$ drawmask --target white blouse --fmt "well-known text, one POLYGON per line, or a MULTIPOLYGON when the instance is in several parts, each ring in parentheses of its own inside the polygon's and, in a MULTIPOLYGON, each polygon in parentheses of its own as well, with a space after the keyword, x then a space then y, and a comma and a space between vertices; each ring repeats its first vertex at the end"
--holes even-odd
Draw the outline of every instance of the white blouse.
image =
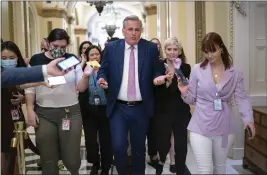
POLYGON ((50 108, 65 107, 72 106, 79 103, 78 98, 78 94, 76 88, 77 84, 82 77, 83 73, 82 69, 80 65, 77 65, 75 69, 69 72, 68 74, 64 75, 65 79, 66 79, 66 83, 58 86, 54 88, 49 88, 45 86, 41 86, 29 88, 25 89, 25 94, 27 94, 32 93, 36 95, 36 102, 39 106, 44 107, 52 107, 50 108))

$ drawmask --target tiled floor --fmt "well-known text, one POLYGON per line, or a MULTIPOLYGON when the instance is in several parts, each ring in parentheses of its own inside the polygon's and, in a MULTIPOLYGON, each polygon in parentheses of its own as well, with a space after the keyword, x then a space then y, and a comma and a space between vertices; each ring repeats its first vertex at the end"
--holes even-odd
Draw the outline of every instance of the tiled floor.
MULTIPOLYGON (((36 155, 29 150, 26 150, 26 168, 27 174, 32 175, 41 174, 41 170, 38 170, 37 163, 38 158, 39 160, 39 156, 36 155)), ((237 160, 227 159, 227 168, 226 170, 227 174, 254 174, 249 171, 242 168, 242 160, 237 160)), ((196 166, 196 162, 190 146, 190 144, 188 144, 188 151, 187 158, 186 162, 187 166, 192 174, 198 174, 196 166)), ((82 136, 81 143, 81 153, 82 163, 80 169, 80 173, 81 175, 85 174, 89 174, 90 170, 86 170, 90 166, 85 159, 85 157, 84 138, 82 136)), ((167 161, 164 167, 163 175, 164 174, 171 174, 169 171, 169 158, 167 158, 167 161)), ((151 166, 147 165, 146 170, 146 174, 155 174, 155 170, 151 166)), ((59 173, 65 175, 67 174, 71 174, 66 170, 64 170, 59 173)), ((115 167, 112 174, 117 174, 116 169, 115 167)), ((34 141, 34 135, 31 135, 32 140, 34 141)))

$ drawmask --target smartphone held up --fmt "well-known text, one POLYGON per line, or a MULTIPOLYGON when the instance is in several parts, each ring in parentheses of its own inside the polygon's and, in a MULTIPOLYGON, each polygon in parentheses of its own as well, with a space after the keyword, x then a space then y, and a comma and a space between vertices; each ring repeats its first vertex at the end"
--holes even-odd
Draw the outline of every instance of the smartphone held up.
POLYGON ((71 56, 67 58, 62 61, 61 61, 56 64, 59 69, 63 71, 66 71, 73 67, 74 67, 80 63, 80 61, 77 57, 73 56, 71 56))
POLYGON ((180 80, 183 85, 188 85, 188 81, 186 77, 184 75, 181 69, 179 69, 175 68, 175 73, 177 77, 179 80, 179 82, 180 80))

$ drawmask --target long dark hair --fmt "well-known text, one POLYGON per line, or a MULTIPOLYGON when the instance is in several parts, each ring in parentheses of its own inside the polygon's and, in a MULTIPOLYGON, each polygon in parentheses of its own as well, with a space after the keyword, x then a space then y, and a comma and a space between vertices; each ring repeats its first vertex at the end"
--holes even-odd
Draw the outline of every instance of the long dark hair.
POLYGON ((3 41, 5 42, 1 43, 1 52, 6 49, 13 52, 17 55, 18 60, 17 61, 17 67, 27 67, 27 66, 18 47, 14 42, 10 41, 3 41))
POLYGON ((95 45, 92 45, 86 49, 85 53, 87 61, 89 61, 89 56, 88 55, 90 51, 90 50, 95 49, 97 49, 99 51, 100 55, 100 62, 102 59, 102 53, 99 47, 95 45))
POLYGON ((85 41, 81 43, 79 47, 79 56, 81 56, 82 52, 83 45, 85 44, 89 44, 89 46, 92 46, 92 43, 89 41, 85 41))
MULTIPOLYGON (((102 54, 101 50, 98 46, 94 45, 91 45, 91 46, 87 48, 84 54, 86 55, 86 58, 88 62, 89 60, 89 55, 88 57, 89 52, 93 49, 97 49, 99 51, 100 55, 100 63, 102 60, 102 54)), ((86 66, 86 63, 82 69, 84 70, 86 66)))
MULTIPOLYGON (((211 32, 207 34, 206 35, 203 39, 202 42, 201 50, 205 53, 210 52, 214 52, 217 50, 216 46, 220 47, 222 50, 221 55, 223 63, 225 67, 225 69, 229 69, 232 65, 232 58, 229 53, 225 45, 224 44, 222 39, 220 35, 214 32, 211 32)), ((205 59, 200 65, 201 68, 205 68, 208 63, 208 61, 205 57, 205 59)))
POLYGON ((47 38, 47 39, 49 43, 57 40, 66 40, 67 44, 71 43, 70 42, 70 38, 66 31, 64 29, 58 28, 56 28, 52 30, 49 34, 47 38))

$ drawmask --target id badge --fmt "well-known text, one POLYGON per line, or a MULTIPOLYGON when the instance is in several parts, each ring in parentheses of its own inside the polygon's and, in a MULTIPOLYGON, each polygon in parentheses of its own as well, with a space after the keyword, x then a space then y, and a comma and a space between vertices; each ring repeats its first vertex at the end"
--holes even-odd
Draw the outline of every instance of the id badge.
POLYGON ((99 105, 100 103, 100 97, 97 95, 95 95, 94 98, 94 103, 95 105, 99 105))
POLYGON ((68 119, 62 119, 62 130, 69 131, 70 129, 70 120, 68 119))
POLYGON ((12 121, 13 120, 19 120, 20 116, 19 115, 19 111, 15 109, 11 110, 12 121))
POLYGON ((221 99, 218 99, 214 100, 214 109, 215 111, 219 111, 222 110, 222 103, 221 99))

